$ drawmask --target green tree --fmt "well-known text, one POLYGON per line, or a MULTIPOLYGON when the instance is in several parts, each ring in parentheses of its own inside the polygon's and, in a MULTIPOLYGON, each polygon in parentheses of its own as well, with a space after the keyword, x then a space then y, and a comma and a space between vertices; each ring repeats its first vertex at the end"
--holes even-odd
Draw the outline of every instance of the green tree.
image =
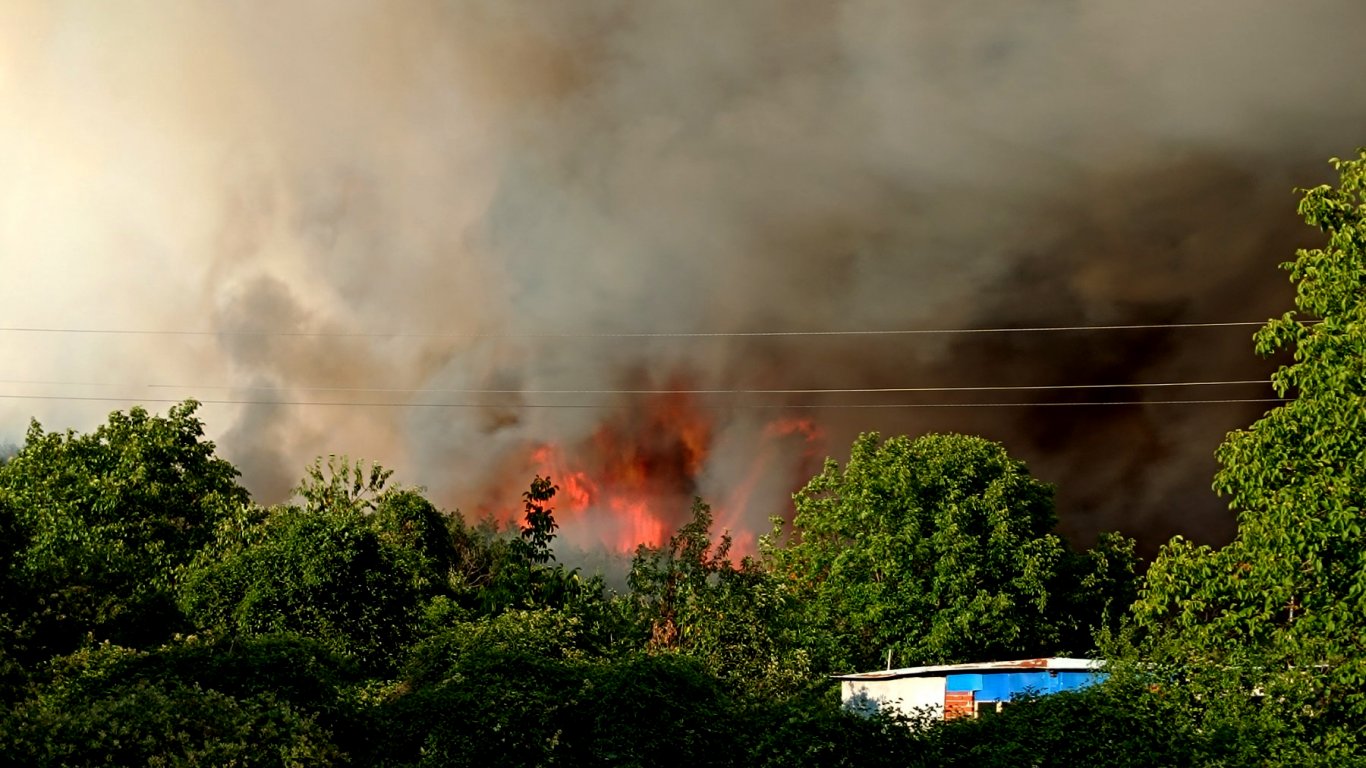
POLYGON ((415 491, 383 488, 384 470, 364 473, 343 459, 327 476, 318 464, 297 491, 303 505, 244 509, 219 524, 215 540, 206 546, 186 574, 180 603, 196 627, 220 634, 250 637, 288 632, 318 639, 336 651, 384 669, 396 664, 418 632, 424 601, 444 591, 451 549, 438 513, 415 491))
POLYGON ((18 516, 5 495, 0 491, 0 704, 7 702, 17 693, 25 678, 24 666, 16 656, 22 646, 21 619, 33 613, 35 606, 26 586, 17 574, 19 557, 28 547, 21 535, 18 516))
POLYGON ((187 401, 160 417, 137 407, 110 415, 108 422, 89 434, 47 433, 34 421, 17 456, 0 466, 0 498, 7 499, 22 548, 12 553, 11 576, 32 598, 27 611, 14 616, 23 656, 31 659, 72 650, 90 633, 96 638, 142 647, 164 640, 181 625, 173 598, 178 572, 212 536, 216 524, 246 503, 247 493, 236 481, 237 469, 214 455, 214 443, 203 439, 203 424, 194 416, 198 403, 187 401))
POLYGON ((325 468, 320 457, 306 469, 306 478, 294 490, 295 495, 303 502, 301 506, 309 511, 318 512, 345 509, 357 513, 373 512, 393 472, 374 462, 367 473, 361 461, 352 462, 347 456, 329 455, 325 468))
POLYGON ((732 541, 726 532, 713 541, 711 508, 698 498, 692 508, 692 517, 661 547, 638 547, 628 577, 629 599, 643 633, 649 632, 645 646, 655 651, 677 651, 699 660, 712 674, 732 684, 764 695, 782 695, 809 685, 815 676, 805 647, 795 597, 782 581, 748 557, 737 566, 728 559, 732 541))
POLYGON ((537 475, 531 483, 529 490, 523 493, 525 511, 524 522, 517 549, 528 562, 534 565, 547 565, 555 559, 551 547, 558 525, 553 516, 553 510, 547 506, 559 489, 549 478, 537 475))
POLYGON ((1274 373, 1272 383, 1281 397, 1293 397, 1245 430, 1232 431, 1216 453, 1221 467, 1214 480, 1214 490, 1227 497, 1239 517, 1236 538, 1223 548, 1199 547, 1178 537, 1165 546, 1150 570, 1135 616, 1156 652, 1182 664, 1258 670, 1262 678, 1250 681, 1248 687, 1282 689, 1310 715, 1308 738, 1318 754, 1351 754, 1366 747, 1356 734, 1366 713, 1366 474, 1366 154, 1334 163, 1341 177, 1337 186, 1324 185, 1306 191, 1298 207, 1302 217, 1329 237, 1325 247, 1300 250, 1295 261, 1282 264, 1297 287, 1294 311, 1271 321, 1254 336, 1258 353, 1290 352, 1294 359, 1274 373))
POLYGON ((953 765, 924 760, 925 749, 921 735, 902 718, 879 713, 868 717, 845 709, 839 702, 837 691, 827 689, 802 691, 800 695, 776 698, 756 697, 750 701, 741 716, 740 726, 746 735, 744 750, 731 764, 769 768, 822 768, 836 765, 866 768, 903 768, 953 765))
MULTIPOLYGON (((1101 622, 1101 615, 1075 617, 1068 612, 1089 602, 1076 594, 1080 564, 1056 532, 1052 488, 1030 476, 1024 465, 1008 456, 1001 445, 979 438, 952 434, 881 440, 875 432, 857 438, 844 468, 829 459, 823 471, 795 495, 794 543, 770 550, 776 568, 794 583, 816 626, 830 633, 829 663, 839 667, 864 668, 884 662, 889 649, 895 663, 910 665, 1005 658, 1090 649, 1089 639, 1077 639, 1076 625, 1089 630, 1101 622)), ((1112 548, 1111 557, 1123 557, 1124 548, 1112 548)))
POLYGON ((714 766, 738 764, 741 744, 733 697, 694 661, 675 654, 654 655, 632 654, 617 659, 585 659, 565 653, 564 647, 542 631, 555 612, 521 615, 514 611, 479 625, 471 635, 449 644, 444 640, 431 649, 440 651, 422 664, 423 674, 380 710, 380 728, 387 742, 382 748, 393 764, 426 766, 545 765, 602 766, 714 766), (517 642, 518 629, 526 631, 525 642, 517 642), (444 664, 428 663, 444 656, 444 664))
POLYGON ((301 766, 346 764, 349 751, 364 747, 365 720, 347 699, 353 679, 347 667, 316 644, 288 638, 216 644, 193 641, 144 652, 102 643, 56 659, 31 696, 0 717, 0 750, 6 764, 40 766, 176 765, 301 766))
POLYGON ((552 546, 558 526, 550 503, 559 489, 549 478, 537 475, 522 495, 525 511, 523 521, 516 537, 504 543, 489 542, 493 561, 488 585, 482 590, 481 611, 491 614, 514 608, 560 608, 599 600, 604 585, 600 577, 584 578, 577 568, 570 569, 557 562, 552 546))
POLYGON ((723 534, 719 542, 713 544, 710 532, 712 514, 709 506, 697 498, 692 506, 692 519, 673 534, 666 545, 660 547, 638 546, 627 581, 632 595, 649 628, 651 647, 676 649, 692 645, 696 634, 702 630, 700 618, 689 614, 703 610, 702 605, 713 603, 723 577, 735 571, 728 558, 732 540, 728 533, 723 534))

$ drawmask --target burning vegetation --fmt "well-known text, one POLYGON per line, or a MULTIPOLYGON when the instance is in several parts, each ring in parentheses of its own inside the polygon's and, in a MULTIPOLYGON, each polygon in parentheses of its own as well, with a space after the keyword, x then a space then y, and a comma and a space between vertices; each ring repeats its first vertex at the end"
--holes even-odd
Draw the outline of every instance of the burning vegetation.
MULTIPOLYGON (((718 457, 718 410, 701 401, 703 396, 688 389, 684 378, 675 376, 669 389, 634 397, 611 409, 589 434, 573 443, 544 442, 532 445, 495 476, 548 476, 559 486, 555 512, 563 524, 569 541, 581 547, 601 546, 619 553, 631 553, 640 545, 659 547, 686 521, 695 499, 706 496, 718 527, 732 532, 736 554, 754 554, 756 532, 773 516, 790 518, 790 495, 814 472, 826 449, 820 427, 809 418, 780 414, 763 422, 751 453, 745 457, 718 457), (718 493, 709 493, 708 477, 727 477, 727 486, 718 493), (739 460, 744 464, 719 471, 715 462, 739 460)), ((520 511, 492 499, 506 496, 506 488, 489 487, 489 500, 477 510, 504 524, 520 519, 520 511)))

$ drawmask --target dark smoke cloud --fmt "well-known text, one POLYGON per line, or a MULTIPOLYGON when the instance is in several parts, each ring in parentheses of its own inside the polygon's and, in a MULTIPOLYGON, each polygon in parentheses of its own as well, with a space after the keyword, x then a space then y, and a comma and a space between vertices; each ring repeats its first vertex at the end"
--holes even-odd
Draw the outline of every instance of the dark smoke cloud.
MULTIPOLYGON (((1325 159, 1363 143, 1366 6, 1355 2, 1094 2, 658 2, 476 2, 9 4, 0 13, 0 303, 6 325, 211 330, 203 337, 0 335, 10 379, 59 384, 4 384, 9 394, 367 403, 359 406, 207 406, 210 428, 262 498, 280 497, 315 454, 335 452, 384 460, 455 507, 480 505, 494 486, 515 506, 527 446, 550 439, 573 448, 634 407, 611 397, 530 395, 527 390, 663 386, 679 379, 715 389, 1096 383, 1264 377, 1244 329, 1032 336, 644 339, 543 334, 1024 326, 1257 320, 1288 308, 1290 291, 1276 265, 1313 237, 1295 221, 1293 189, 1326 179, 1325 159), (487 408, 391 408, 402 402, 478 402, 487 408), (604 408, 525 408, 551 402, 604 408)), ((1059 488, 1064 525, 1080 538, 1116 526, 1154 543, 1177 531, 1210 541, 1228 535, 1230 518, 1207 489, 1220 436, 1256 417, 1257 407, 1219 406, 811 411, 836 455, 857 431, 961 430, 996 437, 1059 488)), ((715 498, 744 476, 771 413, 718 398, 713 452, 689 488, 715 498)), ((57 426, 90 426, 110 403, 4 400, 0 415, 15 436, 32 413, 57 426)), ((756 528, 781 500, 803 448, 791 443, 747 522, 756 528)), ((1080 393, 1077 397, 1129 399, 1129 391, 1080 393)))

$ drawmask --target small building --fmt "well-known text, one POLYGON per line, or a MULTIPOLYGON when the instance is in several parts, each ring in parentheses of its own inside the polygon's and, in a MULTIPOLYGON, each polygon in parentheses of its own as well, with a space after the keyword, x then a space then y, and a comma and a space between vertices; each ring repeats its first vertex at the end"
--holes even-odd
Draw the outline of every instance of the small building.
POLYGON ((1069 658, 1036 658, 1023 660, 924 666, 834 676, 841 684, 841 697, 845 707, 869 713, 889 710, 912 716, 922 714, 949 719, 997 712, 1015 697, 1027 693, 1042 695, 1084 688, 1105 679, 1100 660, 1069 658))

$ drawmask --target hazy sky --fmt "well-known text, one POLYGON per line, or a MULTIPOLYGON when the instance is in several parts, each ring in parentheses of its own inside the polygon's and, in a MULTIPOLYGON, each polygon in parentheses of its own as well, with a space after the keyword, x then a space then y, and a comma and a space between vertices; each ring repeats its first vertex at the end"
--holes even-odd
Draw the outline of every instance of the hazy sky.
POLYGON ((545 442, 570 465, 606 472, 622 449, 670 480, 660 493, 721 499, 747 483, 755 492, 726 522, 760 529, 815 457, 841 454, 857 431, 959 430, 995 437, 1058 489, 1065 526, 1080 537, 1114 526, 1153 542, 1177 532, 1208 539, 1227 534, 1229 517, 1207 488, 1221 434, 1256 418, 1260 405, 1051 408, 795 408, 810 405, 1267 397, 1265 388, 869 396, 698 396, 685 403, 581 390, 847 388, 1115 383, 1264 378, 1267 368, 1251 355, 1250 329, 961 336, 645 337, 612 335, 1252 321, 1289 309, 1290 287, 1276 265, 1315 236, 1295 220, 1293 188, 1329 180, 1326 159, 1366 143, 1366 5, 1355 0, 947 3, 916 0, 575 2, 77 2, 0 0, 0 328, 0 442, 20 440, 30 416, 53 428, 92 428, 112 407, 201 398, 209 432, 262 500, 278 500, 314 455, 337 452, 381 460, 452 508, 515 502, 545 442), (469 407, 322 406, 317 403, 456 404, 469 407), (808 419, 804 431, 774 429, 785 420, 808 419), (58 333, 55 328, 138 333, 58 333))

